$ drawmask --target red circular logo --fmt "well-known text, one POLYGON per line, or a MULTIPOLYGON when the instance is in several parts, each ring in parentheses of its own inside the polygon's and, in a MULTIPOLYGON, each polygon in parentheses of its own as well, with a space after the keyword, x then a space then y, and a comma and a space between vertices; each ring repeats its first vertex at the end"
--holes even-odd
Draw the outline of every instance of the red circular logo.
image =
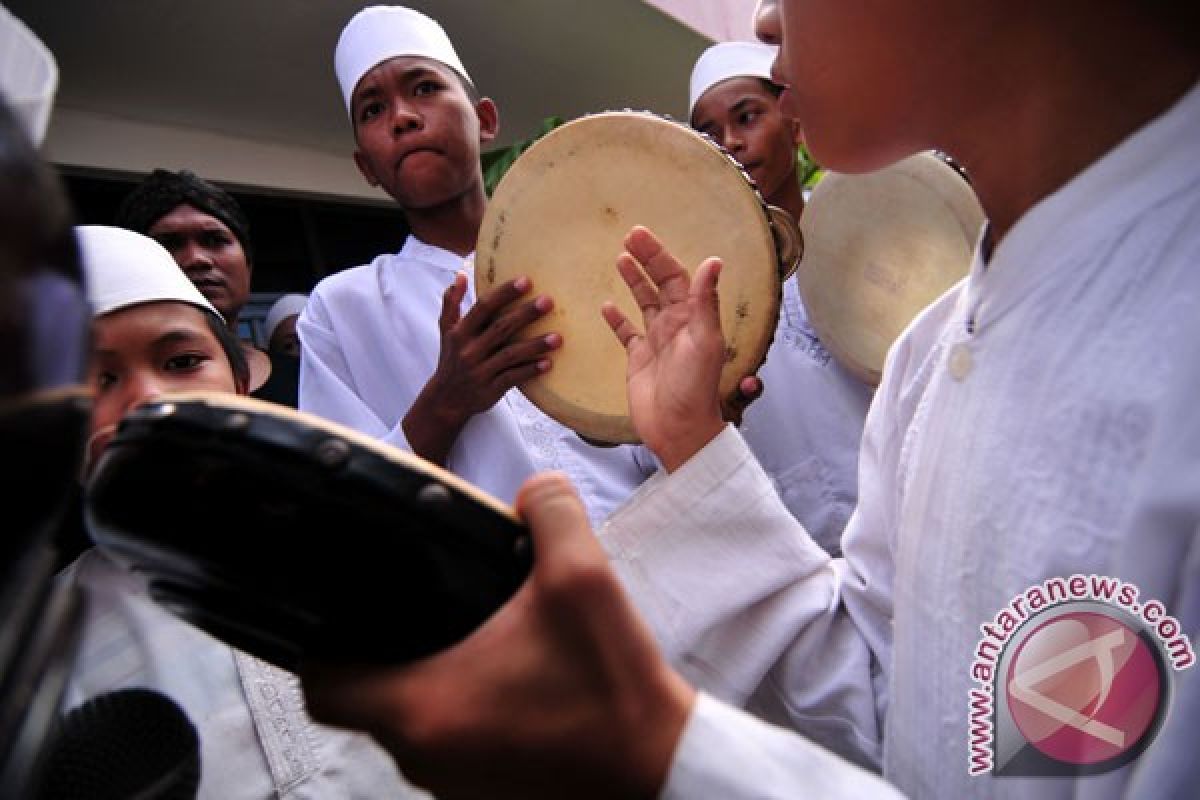
POLYGON ((1022 641, 1009 666, 1005 684, 1012 720, 1026 740, 1046 756, 1072 765, 1090 765, 1116 758, 1139 745, 1156 721, 1164 693, 1163 680, 1155 653, 1139 633, 1114 617, 1091 611, 1067 612, 1037 627, 1022 641))

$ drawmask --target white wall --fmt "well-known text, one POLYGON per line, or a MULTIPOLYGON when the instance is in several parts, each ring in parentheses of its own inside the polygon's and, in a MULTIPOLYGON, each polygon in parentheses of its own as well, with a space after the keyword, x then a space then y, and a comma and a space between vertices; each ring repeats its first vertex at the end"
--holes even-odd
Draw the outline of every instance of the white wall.
POLYGON ((752 19, 758 0, 708 0, 698 3, 693 0, 645 0, 648 4, 676 18, 714 41, 755 41, 752 19))
POLYGON ((365 184, 351 158, 352 144, 348 131, 346 151, 340 154, 241 138, 224 134, 115 117, 68 107, 56 106, 42 151, 50 163, 146 174, 158 166, 176 170, 186 168, 209 180, 250 186, 380 202, 390 202, 384 193, 365 184))

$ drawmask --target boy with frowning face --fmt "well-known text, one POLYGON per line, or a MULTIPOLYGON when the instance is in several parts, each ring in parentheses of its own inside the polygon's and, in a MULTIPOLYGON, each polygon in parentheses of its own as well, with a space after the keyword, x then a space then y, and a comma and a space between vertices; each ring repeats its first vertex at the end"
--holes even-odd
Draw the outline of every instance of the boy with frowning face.
POLYGON ((396 199, 412 231, 399 253, 380 255, 370 264, 328 277, 315 289, 297 325, 303 347, 299 406, 414 452, 457 473, 501 499, 512 501, 521 482, 537 470, 558 469, 569 474, 581 491, 592 519, 598 520, 619 503, 652 471, 638 448, 593 448, 536 409, 513 387, 551 368, 548 354, 563 343, 557 332, 523 342, 514 335, 553 307, 550 297, 534 294, 528 277, 510 281, 477 301, 468 272, 486 202, 479 153, 481 145, 495 139, 499 115, 492 100, 480 97, 446 34, 435 21, 409 8, 376 6, 356 14, 341 33, 335 54, 335 66, 356 143, 354 160, 366 181, 396 199))
MULTIPOLYGON (((894 0, 762 0, 756 21, 761 39, 783 44, 776 70, 784 112, 800 120, 813 157, 839 171, 872 170, 922 149, 942 149, 966 167, 989 218, 967 281, 924 312, 895 344, 868 417, 860 459, 859 503, 843 539, 844 559, 829 559, 784 509, 735 431, 722 423, 714 389, 723 351, 714 298, 720 262, 705 261, 692 279, 645 230, 632 231, 618 265, 644 311, 640 326, 609 307, 605 315, 628 351, 630 397, 636 428, 667 470, 600 531, 619 580, 589 534, 578 502, 561 479, 542 475, 526 484, 517 505, 531 525, 538 556, 530 582, 484 628, 458 646, 410 668, 364 672, 310 671, 305 684, 317 713, 370 730, 427 785, 458 792, 483 791, 475 766, 486 771, 490 796, 831 797, 1188 797, 1196 784, 1196 716, 1176 713, 1141 757, 1109 774, 1018 778, 970 777, 967 690, 981 626, 1032 584, 1073 573, 1129 576, 1177 605, 1184 632, 1200 632, 1200 505, 1194 490, 1177 493, 1167 515, 1147 514, 1164 484, 1197 472, 1200 456, 1193 400, 1200 297, 1200 29, 1194 4, 1067 0, 1057 3, 901 3, 894 0)), ((1194 667, 1179 674, 1181 702, 1199 699, 1194 667)))
MULTIPOLYGON (((763 395, 745 412, 740 432, 776 486, 785 505, 824 549, 835 555, 840 554, 840 537, 857 499, 858 450, 872 390, 844 369, 824 347, 809 323, 797 281, 791 279, 783 284, 780 317, 771 347, 759 374, 764 386, 763 395)), ((715 139, 743 166, 769 204, 787 210, 797 222, 805 207, 797 171, 798 121, 782 114, 778 97, 783 88, 771 81, 770 72, 778 48, 759 43, 725 42, 708 48, 695 63, 688 88, 691 126, 715 139)))

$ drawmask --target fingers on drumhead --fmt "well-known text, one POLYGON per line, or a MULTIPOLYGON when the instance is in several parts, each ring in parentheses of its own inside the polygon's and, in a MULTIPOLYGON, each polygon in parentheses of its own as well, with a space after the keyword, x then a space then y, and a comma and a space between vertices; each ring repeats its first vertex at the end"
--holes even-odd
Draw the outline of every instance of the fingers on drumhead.
POLYGON ((611 302, 607 302, 602 305, 601 311, 602 315, 623 347, 628 348, 630 341, 641 333, 631 321, 611 302))

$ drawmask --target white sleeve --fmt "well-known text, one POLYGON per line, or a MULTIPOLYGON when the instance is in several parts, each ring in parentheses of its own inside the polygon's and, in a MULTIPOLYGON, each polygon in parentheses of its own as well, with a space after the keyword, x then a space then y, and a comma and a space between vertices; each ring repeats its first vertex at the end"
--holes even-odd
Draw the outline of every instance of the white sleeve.
POLYGON ((874 583, 858 575, 847 561, 830 559, 781 503, 770 481, 734 428, 729 427, 674 474, 654 476, 605 524, 600 536, 621 579, 651 626, 670 663, 695 686, 734 706, 751 707, 758 715, 798 731, 858 763, 877 769, 880 760, 882 711, 875 687, 883 684, 869 642, 885 639, 890 616, 885 608, 869 603, 845 602, 845 589, 874 583))
POLYGON ((798 798, 825 798, 829 800, 871 798, 901 798, 901 792, 878 776, 844 760, 801 736, 770 725, 700 693, 675 752, 666 784, 660 795, 661 800, 691 800, 698 797, 717 797, 729 800, 794 800, 798 798))
POLYGON ((348 426, 367 435, 406 450, 412 451, 402 428, 403 417, 392 427, 380 419, 356 392, 352 375, 340 341, 320 292, 313 292, 297 323, 297 331, 302 343, 298 396, 299 409, 348 426))

